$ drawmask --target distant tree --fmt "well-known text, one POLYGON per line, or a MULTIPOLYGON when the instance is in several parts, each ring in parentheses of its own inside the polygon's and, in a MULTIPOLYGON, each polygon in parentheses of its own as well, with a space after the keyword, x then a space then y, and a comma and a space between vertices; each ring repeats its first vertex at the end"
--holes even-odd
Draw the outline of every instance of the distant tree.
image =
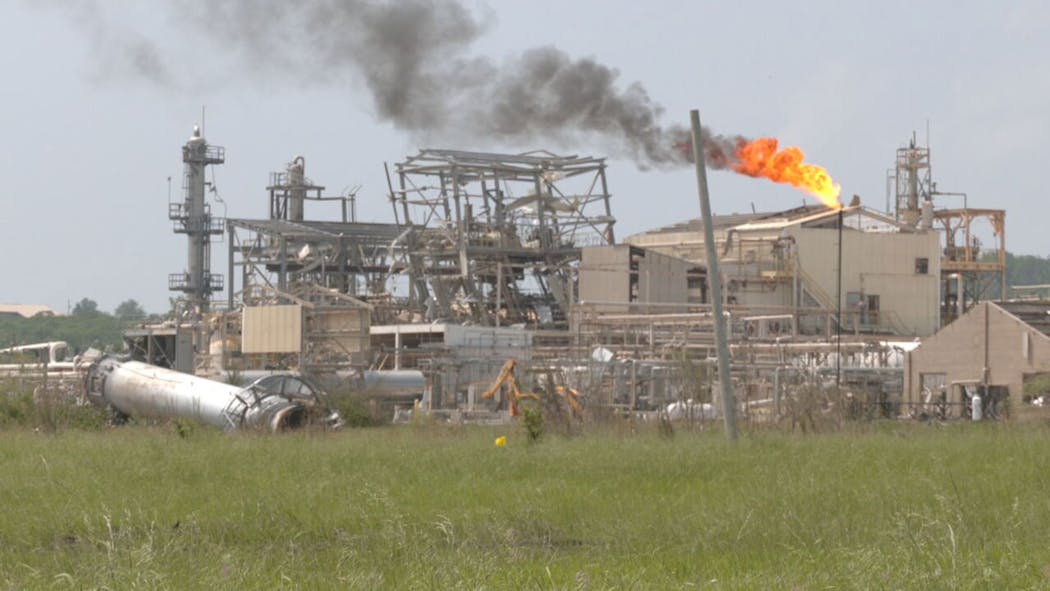
MULTIPOLYGON (((1007 251, 1006 256, 1006 283, 1008 287, 1016 285, 1050 285, 1050 257, 1046 258, 1035 255, 1016 255, 1007 251)), ((1001 297, 999 280, 997 276, 986 276, 977 290, 984 299, 997 299, 1001 297)), ((992 262, 997 260, 994 253, 987 253, 980 258, 981 262, 992 262)), ((1019 295, 1036 295, 1033 293, 1020 294, 1016 293, 1008 293, 1009 298, 1019 295)))
POLYGON ((1050 260, 1042 257, 1031 255, 1015 255, 1008 252, 1006 257, 1007 271, 1007 285, 1043 285, 1050 284, 1050 260))
POLYGON ((0 347, 59 340, 67 341, 77 353, 91 346, 101 349, 119 350, 123 346, 121 321, 108 314, 97 312, 96 313, 65 316, 46 316, 38 315, 28 319, 17 317, 0 317, 0 347))
POLYGON ((142 306, 134 299, 128 299, 117 306, 113 314, 119 319, 124 321, 133 320, 139 320, 146 317, 146 313, 142 306))
POLYGON ((88 298, 84 298, 75 304, 71 315, 78 316, 90 316, 99 314, 98 306, 97 302, 88 298))

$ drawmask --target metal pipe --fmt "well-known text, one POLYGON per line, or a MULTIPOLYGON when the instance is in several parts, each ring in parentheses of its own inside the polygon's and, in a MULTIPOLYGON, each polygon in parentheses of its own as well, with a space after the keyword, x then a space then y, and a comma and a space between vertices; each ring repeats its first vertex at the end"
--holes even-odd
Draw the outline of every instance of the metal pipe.
POLYGON ((780 373, 783 368, 777 366, 774 370, 773 381, 774 409, 774 415, 777 420, 782 416, 781 409, 781 384, 780 373))
POLYGON ((692 132, 692 143, 705 240, 705 251, 707 256, 708 270, 707 276, 712 296, 712 308, 715 318, 715 337, 717 342, 719 379, 721 387, 721 400, 727 438, 734 442, 738 437, 736 421, 736 406, 732 388, 729 364, 730 356, 727 339, 727 329, 722 307, 721 278, 719 272, 717 251, 715 247, 707 179, 701 134, 701 125, 698 111, 693 109, 690 113, 692 132))
POLYGON ((227 225, 228 241, 228 271, 227 278, 228 282, 227 305, 227 310, 234 310, 235 280, 235 261, 234 244, 236 237, 235 227, 232 225, 227 225))
POLYGON ((230 431, 242 428, 254 428, 278 431, 303 427, 306 423, 309 409, 306 402, 270 392, 254 385, 244 387, 227 384, 136 361, 122 361, 107 355, 91 366, 86 377, 87 398, 99 406, 110 407, 124 416, 148 418, 182 418, 194 420, 230 431))

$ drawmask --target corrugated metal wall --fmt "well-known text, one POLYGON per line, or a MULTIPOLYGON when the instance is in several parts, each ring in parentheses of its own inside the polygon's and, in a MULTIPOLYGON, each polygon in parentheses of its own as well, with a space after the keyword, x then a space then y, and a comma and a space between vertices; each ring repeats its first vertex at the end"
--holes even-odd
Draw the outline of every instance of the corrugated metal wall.
POLYGON ((259 353, 297 353, 301 351, 302 343, 302 308, 298 305, 250 306, 243 308, 242 337, 241 351, 246 354, 259 353))
POLYGON ((685 304, 688 300, 688 284, 686 273, 689 262, 652 251, 647 251, 643 259, 639 261, 638 276, 639 289, 638 301, 643 302, 674 303, 681 302, 685 304))
MULTIPOLYGON (((579 287, 578 296, 580 301, 599 301, 626 302, 630 300, 629 286, 630 282, 630 247, 626 245, 603 247, 589 247, 583 249, 579 274, 579 287)), ((627 307, 611 306, 601 306, 596 309, 604 311, 625 311, 627 307)))

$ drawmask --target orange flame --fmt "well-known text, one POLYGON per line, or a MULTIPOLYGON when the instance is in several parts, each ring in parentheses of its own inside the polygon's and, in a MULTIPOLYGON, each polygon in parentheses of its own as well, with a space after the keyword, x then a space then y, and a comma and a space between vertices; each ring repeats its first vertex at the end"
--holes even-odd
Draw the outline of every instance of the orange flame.
POLYGON ((774 138, 760 138, 739 146, 736 153, 736 162, 732 164, 733 169, 740 173, 754 177, 766 178, 775 182, 789 184, 816 197, 828 207, 836 210, 842 207, 838 199, 841 189, 832 179, 825 169, 816 165, 803 163, 805 155, 798 147, 787 147, 778 151, 778 140, 774 138))

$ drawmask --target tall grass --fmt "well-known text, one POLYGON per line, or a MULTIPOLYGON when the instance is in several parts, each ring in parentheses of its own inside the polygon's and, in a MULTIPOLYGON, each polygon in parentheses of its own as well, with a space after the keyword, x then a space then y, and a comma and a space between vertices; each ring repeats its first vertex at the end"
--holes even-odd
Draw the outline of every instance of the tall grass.
POLYGON ((1050 430, 1038 424, 1016 427, 961 424, 947 426, 891 425, 861 433, 796 435, 774 432, 753 433, 733 447, 713 432, 680 431, 672 438, 660 437, 654 428, 612 429, 571 438, 549 436, 530 446, 520 426, 506 429, 431 426, 272 436, 228 435, 199 428, 182 438, 170 427, 118 429, 105 432, 67 431, 52 435, 18 430, 0 434, 0 589, 46 588, 531 589, 932 589, 1040 588, 1050 585, 1050 504, 1046 500, 1050 430), (493 446, 494 436, 509 434, 507 447, 493 446))
POLYGON ((0 429, 27 428, 39 431, 52 432, 71 428, 80 429, 102 429, 107 423, 109 416, 104 410, 86 403, 78 403, 76 399, 76 384, 66 381, 60 382, 52 381, 46 389, 38 379, 0 378, 0 429))

